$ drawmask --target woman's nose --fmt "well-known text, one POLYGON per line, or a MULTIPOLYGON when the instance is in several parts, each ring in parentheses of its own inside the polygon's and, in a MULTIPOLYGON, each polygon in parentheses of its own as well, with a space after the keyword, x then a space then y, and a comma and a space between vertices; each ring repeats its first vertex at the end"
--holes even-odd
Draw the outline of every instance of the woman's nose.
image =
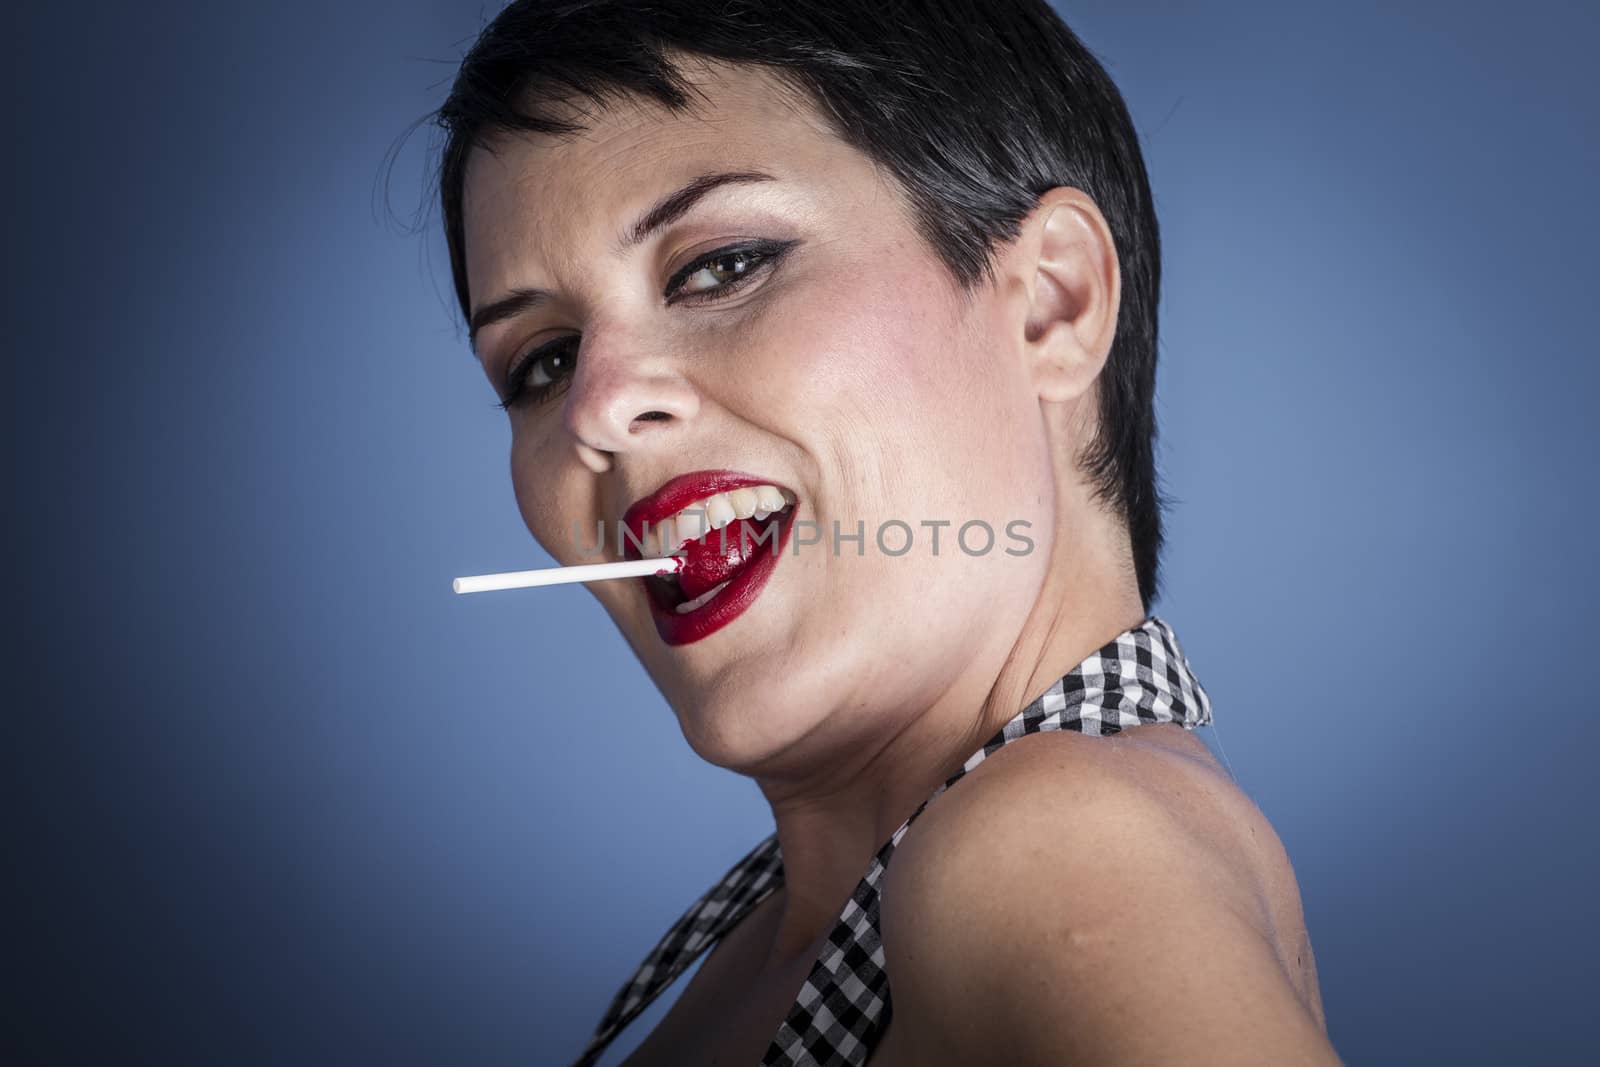
POLYGON ((698 395, 669 358, 631 354, 614 344, 609 351, 599 346, 581 352, 569 391, 564 413, 565 425, 580 449, 614 454, 659 446, 683 429, 698 411, 698 395))

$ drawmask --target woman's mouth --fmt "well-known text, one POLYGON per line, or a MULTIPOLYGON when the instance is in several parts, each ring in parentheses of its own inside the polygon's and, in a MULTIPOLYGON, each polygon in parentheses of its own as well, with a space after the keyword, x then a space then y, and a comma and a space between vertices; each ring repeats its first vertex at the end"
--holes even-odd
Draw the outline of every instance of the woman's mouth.
MULTIPOLYGON (((793 493, 775 485, 723 471, 697 481, 706 489, 718 489, 698 497, 658 524, 643 523, 635 513, 624 546, 625 557, 680 555, 686 563, 676 574, 642 578, 659 636, 669 645, 684 645, 711 635, 749 609, 774 570, 788 541, 798 500, 793 493)), ((696 481, 693 475, 686 484, 668 483, 679 500, 696 481)))
POLYGON ((704 606, 763 550, 771 552, 786 521, 792 516, 794 507, 775 486, 761 486, 762 499, 756 500, 758 490, 742 489, 708 498, 679 514, 680 521, 664 523, 657 542, 657 555, 683 555, 687 561, 678 573, 644 579, 655 601, 681 615, 704 606), (711 528, 702 528, 708 520, 711 528))

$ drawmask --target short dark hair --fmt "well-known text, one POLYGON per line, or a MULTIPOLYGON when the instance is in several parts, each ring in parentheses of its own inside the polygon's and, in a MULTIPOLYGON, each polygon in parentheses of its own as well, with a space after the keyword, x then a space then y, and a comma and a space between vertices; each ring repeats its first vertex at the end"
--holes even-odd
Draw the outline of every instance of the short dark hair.
POLYGON ((784 89, 800 94, 842 141, 866 155, 899 183, 922 238, 943 263, 964 296, 992 276, 995 246, 1012 240, 1044 191, 1065 184, 1092 196, 1112 230, 1121 272, 1121 303, 1112 349, 1098 382, 1099 433, 1079 461, 1098 501, 1125 522, 1144 611, 1157 599, 1165 501, 1158 485, 1154 399, 1160 266, 1158 226, 1138 138, 1121 95, 1102 65, 1043 0, 518 0, 494 17, 464 58, 447 99, 431 117, 447 134, 439 159, 439 196, 454 282, 464 319, 471 316, 462 219, 466 158, 496 135, 518 131, 565 136, 585 129, 570 115, 558 118, 558 105, 636 95, 676 112, 691 109, 693 90, 671 58, 679 53, 766 69, 784 89))

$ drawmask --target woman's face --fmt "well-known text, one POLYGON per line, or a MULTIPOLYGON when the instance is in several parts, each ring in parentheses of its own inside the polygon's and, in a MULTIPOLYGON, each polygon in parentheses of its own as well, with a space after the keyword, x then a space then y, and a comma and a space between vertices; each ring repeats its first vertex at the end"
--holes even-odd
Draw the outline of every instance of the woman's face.
MULTIPOLYGON (((588 132, 572 140, 520 135, 473 154, 464 185, 466 250, 473 314, 520 288, 549 290, 549 296, 476 331, 475 348, 497 396, 512 394, 506 378, 535 349, 544 350, 510 409, 512 478, 520 511, 532 535, 561 564, 590 562, 601 525, 606 559, 623 558, 618 520, 670 480, 695 472, 736 470, 793 494, 786 542, 760 587, 735 605, 707 602, 708 623, 682 622, 672 604, 655 608, 643 578, 589 584, 671 704, 693 749, 711 762, 740 771, 781 768, 784 758, 865 741, 886 722, 913 715, 976 671, 999 669, 1038 595, 1052 548, 1056 483, 1038 397, 1023 366, 1018 296, 1011 288, 980 289, 969 307, 921 239, 889 178, 791 104, 760 73, 718 66, 694 77, 707 99, 697 115, 674 116, 647 104, 586 113, 588 132), (774 180, 722 183, 634 246, 618 240, 653 204, 703 174, 757 172, 774 180), (721 258, 682 276, 702 255, 728 248, 769 253, 721 258)), ((656 500, 655 517, 680 502, 656 500)))

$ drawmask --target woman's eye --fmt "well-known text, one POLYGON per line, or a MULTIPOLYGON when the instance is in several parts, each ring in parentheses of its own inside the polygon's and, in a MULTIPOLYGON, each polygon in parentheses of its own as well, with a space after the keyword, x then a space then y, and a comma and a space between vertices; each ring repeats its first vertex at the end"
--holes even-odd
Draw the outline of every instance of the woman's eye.
POLYGON ((577 335, 572 335, 542 347, 515 365, 508 378, 506 398, 497 405, 507 410, 520 404, 525 396, 537 401, 546 398, 573 372, 577 356, 577 335))
POLYGON ((741 288, 750 280, 772 268, 797 241, 762 241, 756 244, 719 249, 699 258, 677 273, 669 283, 664 296, 672 303, 681 294, 697 300, 703 295, 714 294, 715 299, 741 288))
POLYGON ((749 249, 732 252, 717 254, 715 258, 694 270, 674 292, 688 292, 692 294, 716 290, 725 287, 753 270, 753 265, 759 263, 762 257, 760 253, 749 249))
MULTIPOLYGON (((678 272, 667 286, 665 295, 669 304, 688 297, 693 303, 709 303, 742 288, 755 277, 771 269, 797 241, 788 240, 720 249, 699 258, 678 272)), ((507 376, 506 398, 497 405, 508 410, 525 402, 539 403, 551 397, 574 372, 578 354, 579 335, 570 335, 538 349, 515 364, 507 376)))
POLYGON ((569 375, 576 357, 570 344, 559 344, 547 350, 542 350, 542 354, 533 360, 526 381, 536 387, 547 386, 569 375))

